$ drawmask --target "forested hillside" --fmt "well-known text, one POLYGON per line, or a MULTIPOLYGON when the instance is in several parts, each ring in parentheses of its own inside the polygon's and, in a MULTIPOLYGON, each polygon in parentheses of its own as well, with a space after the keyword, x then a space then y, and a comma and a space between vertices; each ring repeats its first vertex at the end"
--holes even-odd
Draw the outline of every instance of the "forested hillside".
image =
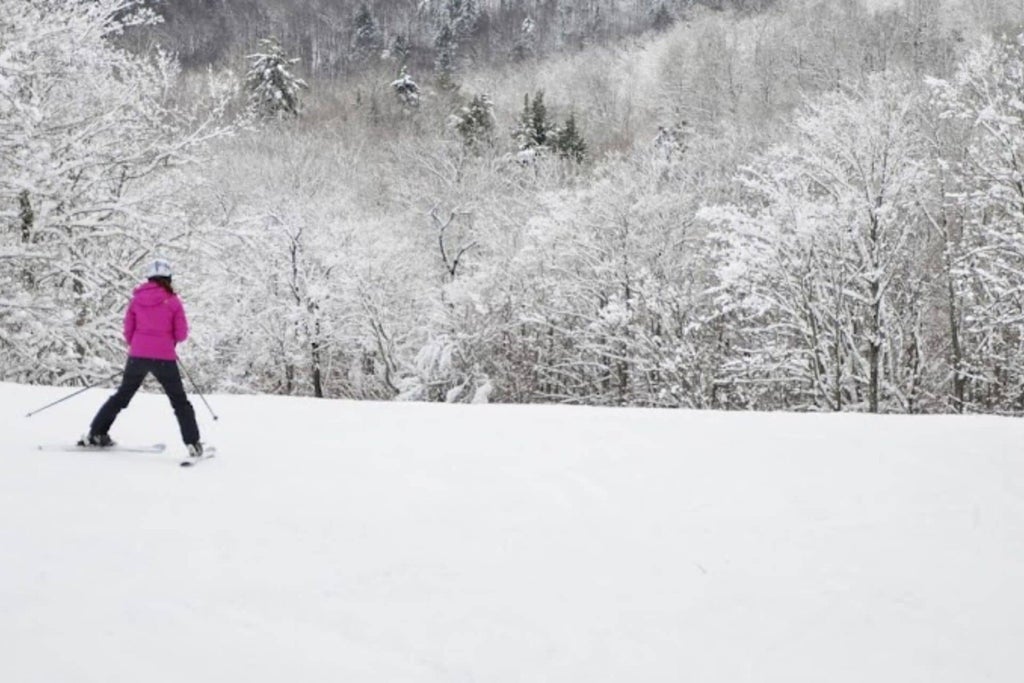
POLYGON ((438 49, 451 51, 455 59, 476 65, 502 63, 603 44, 652 31, 664 31, 702 7, 754 12, 770 7, 774 0, 545 0, 530 2, 481 0, 149 0, 145 3, 165 20, 158 26, 138 33, 138 45, 156 42, 177 53, 186 66, 224 65, 244 54, 260 39, 272 34, 290 46, 311 74, 333 77, 344 76, 359 70, 369 58, 385 53, 398 55, 420 69, 433 64, 438 49))
POLYGON ((794 0, 713 7, 708 3, 509 3, 161 2, 140 13, 123 1, 8 0, 0 12, 0 379, 71 384, 111 374, 122 361, 118 326, 126 296, 148 257, 169 256, 195 330, 181 357, 203 387, 338 397, 815 410, 1023 412, 1024 399, 1024 184, 1020 167, 1024 146, 1022 11, 1017 2, 794 0))

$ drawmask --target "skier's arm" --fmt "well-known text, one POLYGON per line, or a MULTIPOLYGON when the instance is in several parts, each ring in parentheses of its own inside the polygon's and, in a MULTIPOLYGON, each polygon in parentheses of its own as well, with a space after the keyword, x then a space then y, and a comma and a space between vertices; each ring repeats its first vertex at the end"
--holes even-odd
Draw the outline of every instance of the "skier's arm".
POLYGON ((123 323, 123 336, 126 343, 130 345, 134 334, 136 324, 134 308, 134 298, 130 303, 126 311, 123 323))
POLYGON ((179 301, 173 319, 173 333, 176 344, 187 340, 189 328, 183 305, 179 301))

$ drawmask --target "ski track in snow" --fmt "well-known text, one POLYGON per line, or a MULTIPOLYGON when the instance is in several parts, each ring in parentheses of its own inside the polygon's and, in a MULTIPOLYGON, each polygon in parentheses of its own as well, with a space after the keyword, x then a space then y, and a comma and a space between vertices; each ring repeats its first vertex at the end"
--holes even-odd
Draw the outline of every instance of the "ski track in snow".
POLYGON ((217 457, 193 470, 177 467, 184 454, 170 407, 162 394, 139 394, 111 432, 122 444, 168 443, 164 454, 41 452, 36 445, 77 438, 109 391, 94 390, 27 420, 23 414, 68 392, 61 389, 0 384, 0 406, 12 437, 0 453, 0 680, 13 682, 400 681, 772 682, 1019 682, 1024 673, 1024 466, 1020 421, 993 417, 757 414, 536 406, 475 406, 331 401, 261 396, 210 396, 222 419, 214 423, 194 399, 206 441, 219 447, 217 457))

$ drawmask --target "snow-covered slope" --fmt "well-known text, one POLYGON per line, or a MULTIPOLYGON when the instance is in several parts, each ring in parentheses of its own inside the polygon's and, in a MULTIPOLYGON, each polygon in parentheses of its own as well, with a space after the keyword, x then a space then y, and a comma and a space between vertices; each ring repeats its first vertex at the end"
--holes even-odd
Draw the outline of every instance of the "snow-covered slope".
POLYGON ((214 424, 196 399, 206 438, 220 447, 219 457, 192 470, 177 467, 181 451, 169 405, 162 395, 139 395, 112 432, 121 442, 174 444, 166 455, 39 452, 35 444, 75 438, 109 392, 94 390, 28 420, 23 414, 67 390, 0 384, 5 443, 0 451, 0 680, 13 683, 94 682, 564 682, 1020 682, 1024 672, 1024 442, 1019 421, 991 418, 698 413, 623 409, 363 403, 249 396, 213 396, 221 420, 214 424))

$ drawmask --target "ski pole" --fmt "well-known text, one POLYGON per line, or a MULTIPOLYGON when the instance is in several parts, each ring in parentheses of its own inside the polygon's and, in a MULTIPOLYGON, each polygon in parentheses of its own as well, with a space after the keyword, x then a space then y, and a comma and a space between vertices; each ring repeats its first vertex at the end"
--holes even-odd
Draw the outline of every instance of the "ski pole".
POLYGON ((187 378, 192 385, 196 393, 206 406, 215 421, 219 419, 212 409, 210 405, 188 372, 183 363, 179 359, 178 363, 187 378))
POLYGON ((117 378, 121 374, 120 371, 109 377, 99 380, 94 383, 84 387, 64 397, 26 414, 26 418, 30 417, 49 408, 72 398, 86 391, 95 387, 104 382, 117 378))

